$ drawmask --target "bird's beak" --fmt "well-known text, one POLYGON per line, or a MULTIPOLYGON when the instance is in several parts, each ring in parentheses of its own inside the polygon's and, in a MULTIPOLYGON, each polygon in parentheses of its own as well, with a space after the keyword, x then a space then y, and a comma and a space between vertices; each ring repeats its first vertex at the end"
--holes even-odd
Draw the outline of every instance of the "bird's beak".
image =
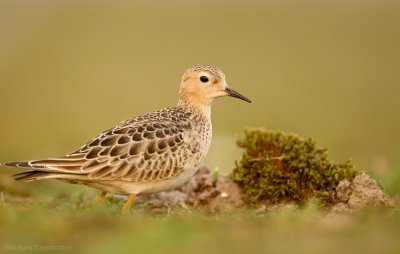
POLYGON ((231 88, 230 87, 226 87, 225 89, 225 93, 226 92, 228 96, 234 97, 245 101, 251 103, 252 101, 248 98, 242 95, 231 88))

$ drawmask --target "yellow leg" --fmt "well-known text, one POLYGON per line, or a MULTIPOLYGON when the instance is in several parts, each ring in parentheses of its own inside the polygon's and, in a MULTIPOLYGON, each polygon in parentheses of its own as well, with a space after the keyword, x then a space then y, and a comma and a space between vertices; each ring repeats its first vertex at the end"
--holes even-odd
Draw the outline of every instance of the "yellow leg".
POLYGON ((128 199, 124 205, 122 209, 122 214, 126 214, 125 215, 129 214, 131 205, 134 201, 136 197, 136 195, 135 194, 131 194, 128 199))
POLYGON ((96 203, 98 204, 102 204, 104 203, 107 192, 103 191, 99 193, 99 194, 96 198, 96 203))

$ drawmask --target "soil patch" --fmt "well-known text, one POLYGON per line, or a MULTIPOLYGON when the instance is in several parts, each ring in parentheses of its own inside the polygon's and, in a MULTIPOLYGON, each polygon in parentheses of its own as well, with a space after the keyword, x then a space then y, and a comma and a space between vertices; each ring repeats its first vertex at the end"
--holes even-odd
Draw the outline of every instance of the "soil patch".
MULTIPOLYGON (((265 203, 260 203, 255 205, 246 203, 244 199, 243 192, 238 185, 232 179, 232 174, 215 176, 208 168, 202 167, 188 183, 181 187, 172 191, 148 195, 140 195, 134 205, 142 209, 161 210, 176 208, 192 209, 195 208, 205 210, 209 212, 228 211, 249 207, 257 207, 256 212, 261 214, 273 211, 280 207, 288 207, 296 209, 298 206, 294 204, 287 204, 269 205, 265 203)), ((355 213, 366 206, 381 207, 394 207, 393 203, 383 191, 381 186, 377 182, 364 172, 363 172, 350 181, 346 179, 339 182, 336 188, 336 202, 330 207, 323 209, 336 213, 355 213)))

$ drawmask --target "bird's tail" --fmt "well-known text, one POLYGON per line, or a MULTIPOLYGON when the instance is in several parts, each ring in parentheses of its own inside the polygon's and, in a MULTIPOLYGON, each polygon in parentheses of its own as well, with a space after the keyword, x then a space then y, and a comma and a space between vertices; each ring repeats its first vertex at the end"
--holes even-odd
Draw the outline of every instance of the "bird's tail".
POLYGON ((78 170, 82 161, 74 158, 66 158, 69 160, 65 160, 65 157, 61 158, 43 160, 23 161, 12 162, 0 163, 0 165, 21 168, 29 170, 24 172, 13 175, 13 178, 18 181, 23 181, 27 182, 45 179, 52 179, 56 178, 61 179, 70 178, 73 173, 78 173, 78 170), (62 167, 67 166, 67 168, 65 171, 62 167), (75 171, 67 171, 72 169, 75 169, 75 171), (59 165, 61 168, 57 168, 59 165))
POLYGON ((43 169, 47 167, 44 165, 38 165, 32 164, 37 161, 18 161, 16 162, 12 162, 0 163, 0 167, 1 165, 5 166, 21 168, 39 169, 43 169))

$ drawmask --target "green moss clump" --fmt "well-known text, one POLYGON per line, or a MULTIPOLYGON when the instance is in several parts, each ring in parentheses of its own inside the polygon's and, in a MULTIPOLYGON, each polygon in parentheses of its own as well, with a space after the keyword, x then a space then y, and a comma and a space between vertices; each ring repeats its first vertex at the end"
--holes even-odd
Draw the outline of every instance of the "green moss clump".
POLYGON ((316 142, 312 139, 305 139, 293 134, 287 134, 280 131, 271 131, 263 129, 249 129, 244 131, 244 137, 238 141, 238 146, 245 149, 240 163, 236 163, 236 167, 233 172, 233 179, 241 188, 244 192, 244 198, 247 202, 252 203, 264 202, 272 204, 293 202, 302 205, 310 198, 317 198, 324 205, 335 203, 335 189, 340 180, 345 179, 352 180, 358 172, 349 160, 341 164, 332 163, 328 158, 327 150, 316 147, 316 142))

